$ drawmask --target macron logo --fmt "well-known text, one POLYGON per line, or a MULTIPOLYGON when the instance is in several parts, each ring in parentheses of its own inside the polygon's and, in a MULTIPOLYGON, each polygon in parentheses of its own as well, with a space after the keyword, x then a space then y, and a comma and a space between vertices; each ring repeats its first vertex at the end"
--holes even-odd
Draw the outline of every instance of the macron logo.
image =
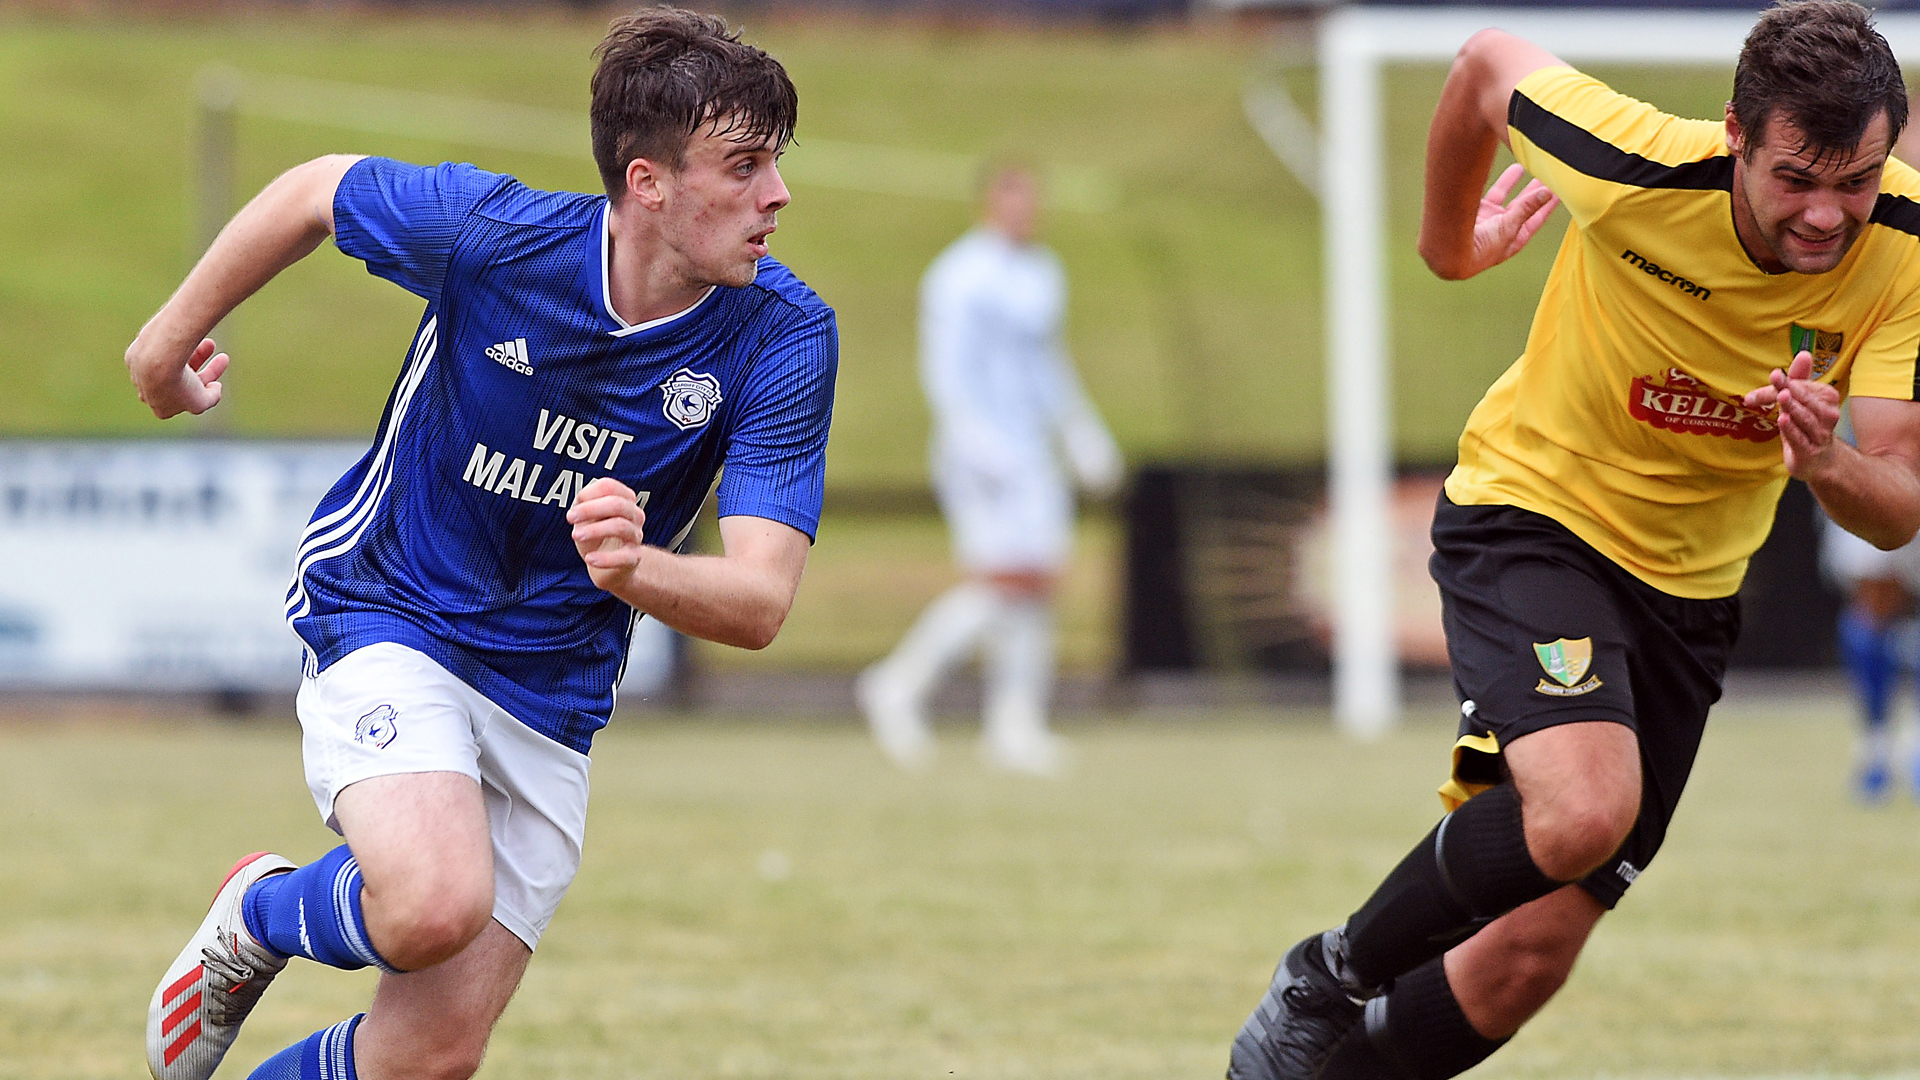
POLYGON ((526 338, 518 338, 487 347, 484 352, 488 358, 510 369, 531 377, 535 373, 530 360, 526 338))

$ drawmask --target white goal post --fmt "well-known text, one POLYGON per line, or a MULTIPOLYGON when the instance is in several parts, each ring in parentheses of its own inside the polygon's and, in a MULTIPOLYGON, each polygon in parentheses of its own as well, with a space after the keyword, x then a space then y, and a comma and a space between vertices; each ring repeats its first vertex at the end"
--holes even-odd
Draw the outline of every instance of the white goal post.
MULTIPOLYGON (((1401 706, 1398 660, 1393 645, 1392 433, 1388 373, 1388 295, 1384 255, 1385 174, 1381 101, 1382 67, 1396 61, 1449 61, 1473 32, 1497 26, 1538 44, 1571 63, 1732 64, 1757 14, 1738 10, 1557 9, 1469 7, 1344 7, 1330 12, 1320 25, 1317 46, 1320 84, 1321 198, 1323 224, 1330 535, 1333 570, 1333 679, 1335 719, 1342 730, 1363 738, 1380 736, 1397 724, 1401 706)), ((1885 12, 1875 18, 1881 32, 1902 59, 1920 56, 1920 14, 1885 12)))

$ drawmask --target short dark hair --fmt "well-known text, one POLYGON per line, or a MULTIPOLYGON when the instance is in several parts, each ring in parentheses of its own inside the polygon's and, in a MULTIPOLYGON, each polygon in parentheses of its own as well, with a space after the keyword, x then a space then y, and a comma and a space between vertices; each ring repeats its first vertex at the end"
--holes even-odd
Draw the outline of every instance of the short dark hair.
POLYGON ((797 92, 782 65, 764 51, 744 43, 723 19, 661 4, 616 19, 594 53, 599 61, 591 81, 590 127, 594 159, 609 195, 617 200, 625 189, 626 166, 639 157, 679 169, 693 135, 703 125, 716 125, 718 134, 746 143, 771 138, 778 147, 791 140, 797 118, 797 92))
POLYGON ((1818 160, 1855 151, 1875 116, 1885 112, 1890 124, 1890 139, 1898 139, 1908 117, 1908 94, 1893 50, 1873 25, 1871 11, 1848 0, 1782 0, 1764 12, 1746 39, 1737 65, 1731 106, 1750 154, 1762 144, 1768 122, 1781 117, 1792 123, 1806 140, 1797 151, 1812 150, 1818 160))

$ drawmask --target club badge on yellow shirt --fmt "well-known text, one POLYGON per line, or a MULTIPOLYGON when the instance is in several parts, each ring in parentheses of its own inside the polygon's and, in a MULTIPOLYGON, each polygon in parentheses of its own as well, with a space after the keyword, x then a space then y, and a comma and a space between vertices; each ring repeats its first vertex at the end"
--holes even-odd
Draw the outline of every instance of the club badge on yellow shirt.
POLYGON ((1588 694, 1604 684, 1598 676, 1587 677, 1592 661, 1592 645, 1590 636, 1577 639, 1560 638, 1550 643, 1534 643, 1533 648, 1540 665, 1553 682, 1543 678, 1535 688, 1537 692, 1558 697, 1570 697, 1588 694))
POLYGON ((1789 359, 1804 351, 1812 355, 1812 378, 1818 379, 1825 376, 1839 359, 1844 333, 1804 327, 1796 323, 1791 325, 1789 359))

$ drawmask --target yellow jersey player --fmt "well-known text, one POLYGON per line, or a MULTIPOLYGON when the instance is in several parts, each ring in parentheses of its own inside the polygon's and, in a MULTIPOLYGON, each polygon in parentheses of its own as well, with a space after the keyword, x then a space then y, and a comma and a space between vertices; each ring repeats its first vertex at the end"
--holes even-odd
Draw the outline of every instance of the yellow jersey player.
POLYGON ((1908 98, 1896 60, 1865 9, 1843 0, 1807 0, 1768 9, 1744 44, 1724 120, 1684 120, 1618 93, 1526 41, 1489 29, 1468 41, 1450 70, 1430 132, 1420 252, 1441 278, 1466 279, 1520 249, 1558 198, 1573 218, 1539 303, 1525 351, 1472 412, 1433 524, 1433 561, 1463 720, 1444 817, 1342 926, 1294 945, 1231 1049, 1232 1080, 1441 1079, 1467 1070, 1498 1048, 1559 989, 1592 928, 1654 858, 1679 800, 1740 624, 1736 593, 1789 475, 1804 480, 1836 523, 1886 549, 1906 543, 1920 526, 1920 175, 1888 157, 1907 117, 1908 98), (1481 195, 1499 144, 1538 179, 1508 203, 1517 170, 1481 195), (1841 400, 1850 392, 1858 447, 1833 437, 1841 400))

